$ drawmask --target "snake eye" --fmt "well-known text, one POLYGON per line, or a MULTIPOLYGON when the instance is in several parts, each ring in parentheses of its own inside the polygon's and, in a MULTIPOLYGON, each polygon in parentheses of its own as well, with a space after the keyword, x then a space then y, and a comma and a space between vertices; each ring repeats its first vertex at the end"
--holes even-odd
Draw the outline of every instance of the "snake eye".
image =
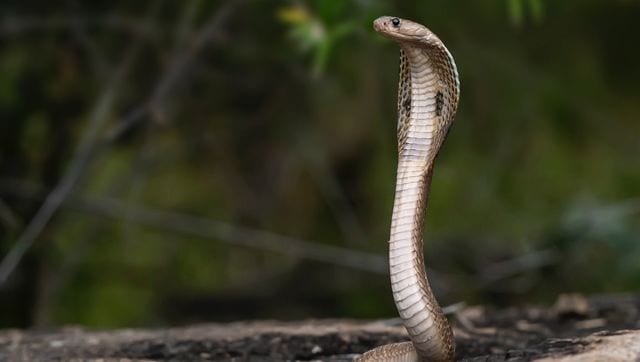
POLYGON ((399 27, 400 23, 400 19, 396 17, 397 18, 392 18, 391 21, 394 27, 399 27))

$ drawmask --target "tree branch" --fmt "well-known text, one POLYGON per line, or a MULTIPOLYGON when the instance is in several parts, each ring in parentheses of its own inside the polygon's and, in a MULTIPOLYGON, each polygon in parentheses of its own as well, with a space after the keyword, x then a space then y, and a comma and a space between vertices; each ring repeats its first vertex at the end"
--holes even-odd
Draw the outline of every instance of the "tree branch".
MULTIPOLYGON (((323 262, 375 273, 387 274, 387 261, 384 256, 365 252, 298 239, 263 230, 245 227, 206 218, 162 210, 154 209, 113 198, 101 197, 72 196, 64 201, 65 205, 74 209, 99 215, 118 220, 124 220, 168 231, 221 241, 231 244, 279 253, 323 262)), ((36 198, 43 194, 42 190, 37 186, 23 182, 1 180, 0 185, 0 192, 7 192, 19 197, 36 198)))

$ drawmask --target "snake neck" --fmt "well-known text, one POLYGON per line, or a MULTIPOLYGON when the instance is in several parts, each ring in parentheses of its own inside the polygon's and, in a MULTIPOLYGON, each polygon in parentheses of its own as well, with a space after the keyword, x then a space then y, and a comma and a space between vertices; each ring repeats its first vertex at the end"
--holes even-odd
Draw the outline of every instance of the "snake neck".
POLYGON ((434 296, 427 279, 423 255, 423 221, 425 215, 433 163, 448 129, 448 122, 442 122, 445 115, 450 90, 442 86, 441 77, 432 65, 433 61, 423 49, 408 48, 401 51, 401 66, 398 105, 399 116, 398 133, 398 144, 399 158, 394 205, 392 217, 389 249, 390 272, 394 301, 419 357, 424 360, 435 361, 448 361, 453 359, 454 347, 452 331, 434 296))
POLYGON ((398 125, 397 129, 398 137, 398 150, 400 159, 404 158, 418 160, 423 160, 428 163, 433 162, 446 136, 456 111, 459 97, 459 83, 457 71, 452 57, 446 48, 440 43, 435 43, 428 47, 405 46, 400 49, 400 77, 398 89, 398 125), (431 47, 436 47, 437 51, 431 47))

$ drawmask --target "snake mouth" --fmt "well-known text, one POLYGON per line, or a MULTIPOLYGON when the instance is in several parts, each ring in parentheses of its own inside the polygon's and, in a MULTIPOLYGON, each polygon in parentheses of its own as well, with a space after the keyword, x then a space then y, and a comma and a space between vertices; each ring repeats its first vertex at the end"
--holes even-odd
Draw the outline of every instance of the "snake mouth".
POLYGON ((391 21, 392 17, 388 16, 382 16, 373 21, 373 27, 377 32, 384 33, 386 28, 388 27, 388 25, 391 21))

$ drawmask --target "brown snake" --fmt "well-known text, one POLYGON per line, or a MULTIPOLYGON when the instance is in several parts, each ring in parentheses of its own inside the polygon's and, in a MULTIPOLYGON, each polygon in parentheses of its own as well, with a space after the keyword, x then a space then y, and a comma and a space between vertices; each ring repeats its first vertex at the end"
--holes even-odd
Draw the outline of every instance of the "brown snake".
POLYGON ((382 35, 395 41, 400 45, 400 77, 398 93, 398 151, 399 155, 395 197, 391 225, 389 248, 390 275, 394 301, 411 341, 381 346, 365 353, 355 360, 364 361, 453 361, 455 344, 452 331, 430 287, 426 274, 423 255, 423 225, 433 164, 455 115, 459 98, 459 77, 453 57, 438 37, 423 25, 407 20, 385 16, 374 21, 374 29, 382 35))

